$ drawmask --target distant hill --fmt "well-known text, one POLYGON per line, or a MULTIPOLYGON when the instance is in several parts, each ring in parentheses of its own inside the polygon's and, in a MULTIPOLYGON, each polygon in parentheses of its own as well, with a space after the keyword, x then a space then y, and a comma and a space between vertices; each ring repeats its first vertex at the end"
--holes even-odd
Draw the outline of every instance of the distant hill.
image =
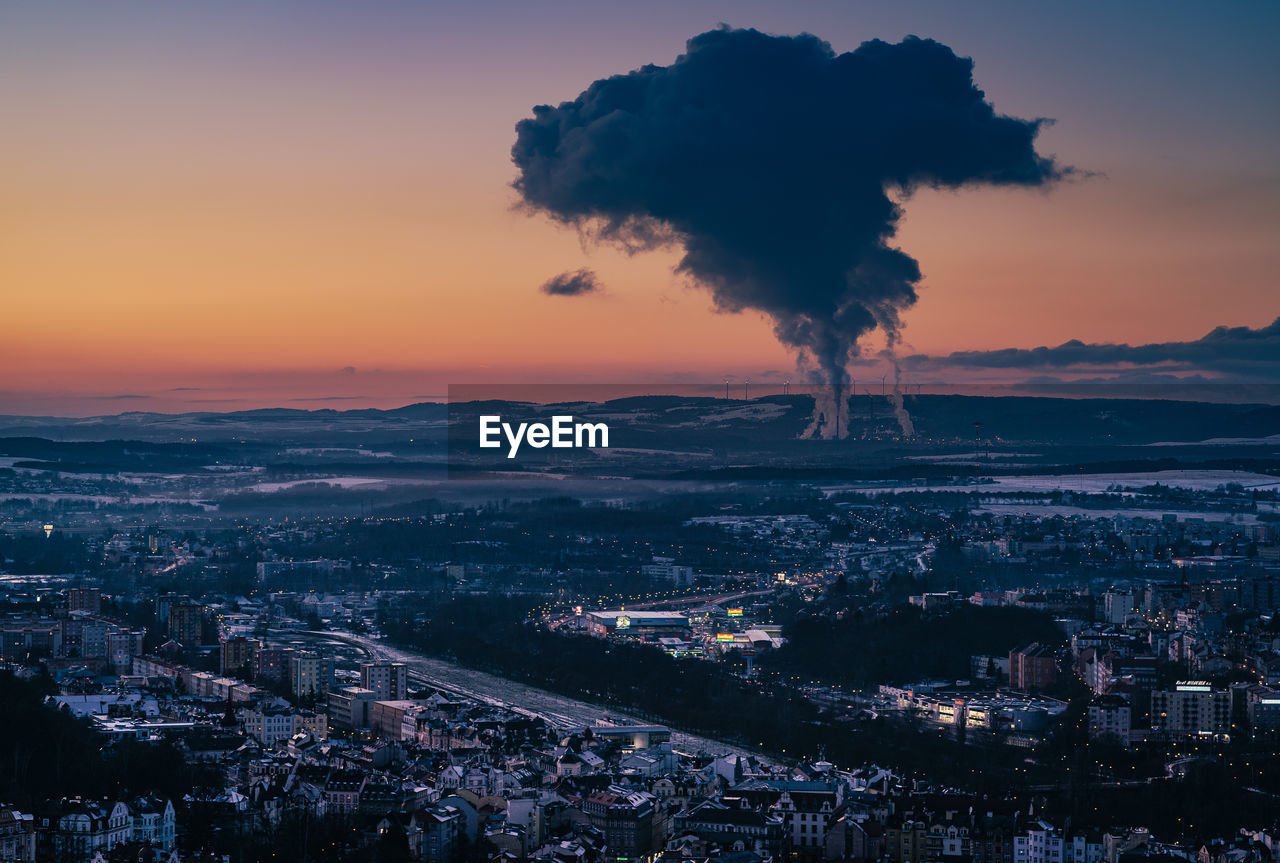
MULTIPOLYGON (((0 416, 0 437, 37 437, 60 441, 140 440, 161 442, 264 441, 319 444, 357 440, 370 444, 415 438, 443 440, 448 422, 458 430, 474 429, 481 414, 534 418, 562 414, 609 421, 621 439, 614 446, 726 449, 782 444, 797 439, 810 421, 814 403, 809 395, 770 395, 748 400, 670 396, 631 397, 596 403, 579 402, 543 405, 504 401, 465 402, 460 404, 420 403, 389 410, 278 409, 170 414, 135 412, 88 418, 0 416)), ((1081 399, 1019 396, 907 395, 903 403, 914 424, 917 443, 972 442, 976 435, 986 442, 1086 445, 1192 442, 1226 438, 1259 439, 1280 434, 1280 406, 1137 399, 1081 399)), ((852 437, 890 442, 900 439, 899 427, 887 398, 863 394, 850 398, 848 422, 852 437)))

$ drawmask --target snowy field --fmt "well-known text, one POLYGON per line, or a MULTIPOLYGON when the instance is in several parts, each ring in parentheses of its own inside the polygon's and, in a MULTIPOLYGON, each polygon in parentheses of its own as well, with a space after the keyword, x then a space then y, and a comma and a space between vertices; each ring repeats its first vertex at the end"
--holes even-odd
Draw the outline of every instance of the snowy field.
POLYGON ((217 505, 206 501, 189 498, 119 495, 100 495, 69 493, 28 493, 16 492, 0 494, 0 503, 16 500, 29 500, 35 503, 56 503, 61 502, 92 503, 99 505, 133 506, 158 504, 163 505, 185 504, 197 506, 207 511, 217 510, 217 505))
POLYGON ((979 453, 971 452, 934 455, 920 455, 906 456, 909 460, 939 463, 951 463, 970 464, 980 460, 1002 460, 1022 458, 1036 458, 1037 454, 1031 453, 999 452, 985 452, 979 453))
MULTIPOLYGON (((702 427, 736 421, 749 421, 760 422, 777 419, 785 414, 789 409, 787 405, 772 403, 760 403, 727 408, 709 410, 702 416, 686 421, 673 423, 671 427, 702 427)), ((675 414, 687 412, 687 408, 675 408, 668 412, 675 414)))
POLYGON ((608 457, 620 455, 650 455, 704 458, 712 457, 714 453, 698 451, 683 451, 619 447, 610 447, 590 450, 591 454, 601 457, 608 457))
POLYGON ((1280 488, 1280 478, 1246 471, 1214 470, 1169 470, 1144 473, 1092 474, 1054 476, 1030 476, 994 477, 995 488, 1002 491, 1048 491, 1059 490, 1092 493, 1105 492, 1111 489, 1134 489, 1156 484, 1193 490, 1211 491, 1222 485, 1237 483, 1248 489, 1280 488))
POLYGON ((1207 522, 1229 522, 1242 525, 1255 524, 1258 520, 1255 514, 1237 513, 1114 508, 1085 508, 1067 505, 1024 503, 993 503, 976 507, 973 512, 1000 516, 1067 517, 1081 517, 1091 519, 1121 517, 1160 520, 1166 514, 1174 515, 1181 521, 1191 518, 1202 519, 1207 522))
POLYGON ((373 451, 359 448, 341 447, 293 447, 285 450, 286 454, 307 455, 352 455, 375 458, 395 458, 395 453, 388 451, 373 451))
MULTIPOLYGON (((1280 434, 1265 437, 1245 438, 1233 438, 1225 437, 1205 439, 1194 443, 1198 445, 1227 446, 1270 445, 1280 445, 1280 434)), ((1173 446, 1182 447, 1191 445, 1187 442, 1165 441, 1149 443, 1148 446, 1159 447, 1168 447, 1173 446)))
POLYGON ((1101 493, 1119 489, 1133 490, 1155 484, 1192 490, 1212 491, 1222 485, 1236 483, 1247 489, 1280 489, 1280 478, 1246 471, 1214 470, 1169 470, 1141 473, 1077 474, 1057 476, 1041 475, 987 477, 967 484, 896 484, 860 485, 851 483, 823 487, 824 494, 830 495, 845 492, 876 494, 928 491, 951 491, 965 493, 996 494, 1012 492, 1035 492, 1072 491, 1086 493, 1101 493))
POLYGON ((316 477, 289 481, 260 483, 249 487, 248 490, 252 491, 270 493, 289 489, 302 485, 308 485, 321 483, 342 488, 351 488, 385 483, 384 479, 361 477, 316 477))

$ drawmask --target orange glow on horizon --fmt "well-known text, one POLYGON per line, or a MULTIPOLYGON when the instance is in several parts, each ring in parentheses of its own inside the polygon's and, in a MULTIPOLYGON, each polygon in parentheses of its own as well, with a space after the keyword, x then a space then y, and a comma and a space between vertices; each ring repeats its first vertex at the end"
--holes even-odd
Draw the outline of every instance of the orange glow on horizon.
MULTIPOLYGON (((572 97, 593 78, 652 62, 671 62, 686 37, 720 20, 705 9, 666 9, 661 29, 644 13, 578 9, 573 15, 596 15, 592 41, 564 28, 540 31, 539 14, 512 11, 502 27, 460 8, 447 16, 416 5, 353 21, 334 11, 169 12, 134 18, 87 6, 74 26, 37 10, 16 24, 0 57, 0 107, 17 120, 0 140, 0 309, 0 413, 207 409, 291 404, 389 407, 443 394, 449 383, 496 381, 719 381, 724 374, 773 380, 799 376, 793 352, 779 344, 760 313, 717 314, 707 293, 673 273, 678 249, 634 255, 584 245, 575 233, 514 209, 510 155, 514 124, 542 101, 572 97), (547 297, 537 289, 546 279, 582 267, 594 268, 606 290, 601 296, 547 297), (502 69, 477 45, 506 50, 502 69)), ((1070 340, 1137 343, 1199 338, 1216 325, 1261 326, 1277 317, 1275 273, 1280 270, 1270 127, 1240 125, 1240 135, 1172 134, 1146 116, 1128 119, 1089 69, 1070 82, 1051 65, 1085 57, 1078 44, 1064 61, 1045 45, 1044 69, 1020 55, 1017 41, 998 34, 985 42, 965 29, 973 16, 937 10, 924 23, 977 58, 977 78, 1003 112, 1059 119, 1043 132, 1044 150, 1099 174, 1048 190, 921 191, 907 201, 895 244, 918 260, 924 275, 919 302, 904 314, 902 354, 1055 345, 1070 340)), ((783 33, 810 27, 843 51, 864 38, 919 30, 901 11, 825 12, 798 21, 780 4, 757 25, 783 33)), ((1234 105, 1191 73, 1176 97, 1227 112, 1234 105)), ((872 334, 866 352, 874 357, 884 337, 872 334)), ((1196 127, 1218 129, 1187 107, 1196 127)))

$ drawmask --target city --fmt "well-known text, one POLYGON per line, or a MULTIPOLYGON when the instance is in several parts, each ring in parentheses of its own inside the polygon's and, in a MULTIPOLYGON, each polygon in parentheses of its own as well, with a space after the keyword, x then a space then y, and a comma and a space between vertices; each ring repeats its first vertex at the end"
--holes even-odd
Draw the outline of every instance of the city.
MULTIPOLYGON (((510 485, 502 502, 401 504, 393 485, 352 500, 340 483, 311 482, 326 503, 302 503, 277 481, 286 515, 234 514, 238 492, 195 507, 159 492, 112 498, 47 490, 150 478, 130 471, 94 479, 75 463, 10 459, 3 510, 3 654, 8 702, 45 719, 10 731, 3 757, 10 859, 175 852, 260 859, 289 846, 311 856, 407 853, 413 860, 768 860, 1005 861, 1268 860, 1280 800, 1280 476, 1259 471, 1185 468, 1027 475, 1002 456, 1034 441, 986 441, 978 467, 998 472, 975 483, 963 440, 921 446, 959 454, 916 464, 955 463, 960 479, 837 481, 669 482, 662 494, 585 501, 510 485), (53 773, 42 727, 63 728, 53 773)), ((294 452, 285 468, 224 464, 203 473, 215 485, 241 471, 260 484, 299 470, 294 452)), ((155 480, 203 495, 195 480, 176 481, 172 463, 155 480)), ((432 488, 478 494, 470 482, 432 488)), ((331 469, 320 452, 308 471, 331 469)))

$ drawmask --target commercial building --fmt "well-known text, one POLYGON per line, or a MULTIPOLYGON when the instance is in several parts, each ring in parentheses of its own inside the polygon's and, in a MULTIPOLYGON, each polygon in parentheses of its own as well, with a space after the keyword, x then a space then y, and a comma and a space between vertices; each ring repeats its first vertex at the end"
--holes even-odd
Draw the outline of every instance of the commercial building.
POLYGON ((598 637, 623 636, 639 638, 654 638, 686 635, 690 630, 690 622, 687 616, 670 612, 609 610, 587 612, 584 616, 586 629, 591 634, 598 637))
POLYGON ((1207 681, 1179 681, 1172 690, 1154 691, 1151 695, 1151 726, 1153 731, 1162 731, 1175 736, 1221 734, 1230 732, 1231 706, 1230 692, 1226 690, 1216 690, 1207 681))
POLYGON ((1033 737, 1045 730, 1052 718, 1066 711, 1067 702, 1043 696, 1015 694, 1007 691, 940 688, 927 684, 919 684, 911 687, 880 686, 876 704, 884 709, 900 711, 917 717, 930 724, 945 727, 957 727, 1033 737))
POLYGON ((646 749, 670 742, 671 732, 666 726, 656 725, 646 726, 606 726, 592 727, 591 731, 594 737, 601 740, 615 741, 624 752, 646 749))

